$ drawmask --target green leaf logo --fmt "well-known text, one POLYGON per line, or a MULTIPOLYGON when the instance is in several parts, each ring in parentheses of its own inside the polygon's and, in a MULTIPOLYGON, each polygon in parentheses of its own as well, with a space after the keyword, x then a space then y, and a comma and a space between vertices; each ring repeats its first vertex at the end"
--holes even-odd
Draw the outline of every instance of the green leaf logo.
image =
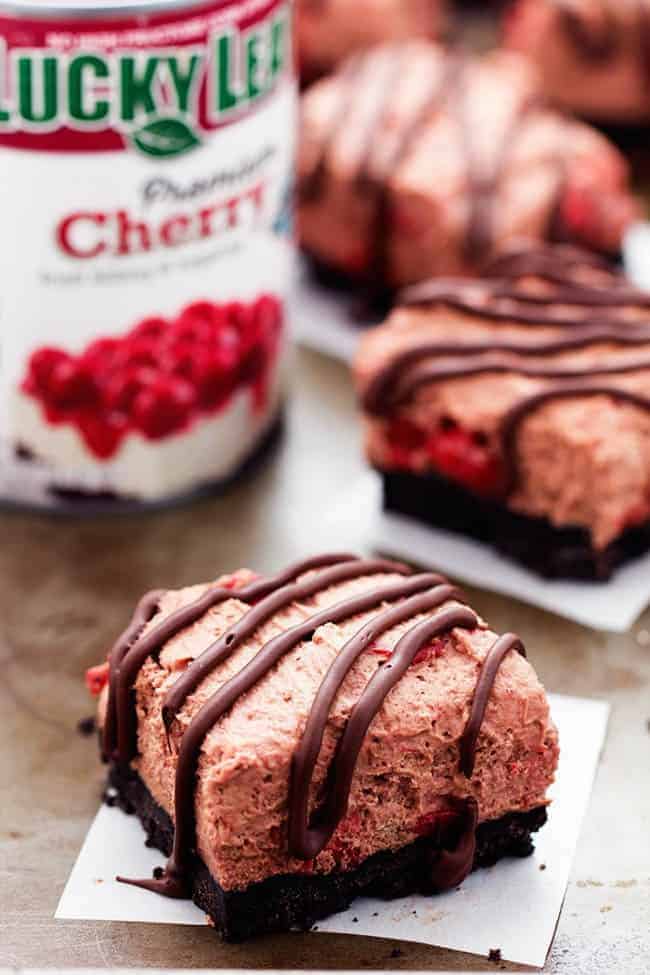
POLYGON ((156 158, 172 157, 188 152, 200 145, 201 140, 189 126, 182 119, 166 118, 160 118, 147 123, 133 133, 131 137, 134 144, 142 153, 156 158))

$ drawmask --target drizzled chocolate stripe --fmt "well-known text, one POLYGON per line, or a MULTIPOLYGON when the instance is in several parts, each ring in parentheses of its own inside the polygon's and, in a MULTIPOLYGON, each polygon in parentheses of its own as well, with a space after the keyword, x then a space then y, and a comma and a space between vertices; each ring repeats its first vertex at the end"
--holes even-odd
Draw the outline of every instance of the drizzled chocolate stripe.
POLYGON ((469 780, 472 776, 474 771, 478 738, 482 727, 489 698, 500 667, 508 653, 515 649, 521 656, 526 657, 525 648, 520 638, 513 634, 505 634, 494 644, 484 660, 475 690, 469 719, 460 742, 460 769, 463 775, 469 780))
MULTIPOLYGON (((343 812, 338 808, 324 808, 314 817, 318 822, 318 826, 309 827, 308 806, 312 780, 317 760, 322 746, 325 730, 334 701, 353 665, 375 640, 396 626, 422 613, 430 611, 452 599, 463 600, 462 594, 451 585, 441 585, 435 576, 423 575, 414 577, 412 591, 426 590, 381 613, 359 631, 340 651, 318 690, 301 740, 293 754, 289 806, 289 849, 292 856, 304 859, 311 859, 317 856, 329 841, 343 812)), ((404 588, 402 595, 409 596, 404 588)))
POLYGON ((611 280, 615 279, 611 265, 603 256, 571 244, 557 244, 551 248, 544 246, 527 246, 523 248, 512 247, 505 252, 493 256, 483 265, 483 272, 486 276, 512 278, 530 275, 546 277, 559 283, 572 283, 571 272, 585 268, 604 271, 611 280))
MULTIPOLYGON (((512 360, 487 359, 483 361, 469 362, 464 357, 454 363, 425 363, 414 367, 409 374, 403 376, 397 385, 391 397, 391 407, 396 408, 410 401, 420 388, 432 382, 490 374, 514 374, 530 378, 551 379, 576 379, 612 375, 623 375, 650 369, 650 357, 606 366, 602 366, 587 362, 585 365, 562 368, 553 366, 534 366, 512 360)), ((616 395, 617 389, 614 387, 610 389, 610 395, 616 395)), ((588 388, 576 385, 573 390, 588 388)))
MULTIPOLYGON (((384 77, 377 91, 376 99, 368 118, 365 120, 363 129, 359 134, 362 148, 361 159, 355 178, 356 187, 362 192, 372 184, 371 172, 375 133, 382 123, 390 106, 391 98, 398 84, 403 70, 408 66, 408 62, 405 51, 398 47, 394 52, 388 64, 384 66, 384 77)), ((373 79, 376 86, 377 82, 376 75, 373 79)))
POLYGON ((610 60, 618 51, 620 42, 620 34, 616 20, 606 3, 601 4, 601 9, 603 20, 602 28, 596 29, 591 29, 581 12, 563 0, 556 0, 564 30, 578 52, 586 61, 601 62, 610 60))
MULTIPOLYGON (((354 770, 367 731, 390 691, 404 675, 421 648, 432 639, 455 628, 476 629, 480 624, 474 613, 465 606, 451 606, 413 626, 398 643, 390 659, 371 678, 351 714, 328 777, 329 789, 317 824, 311 828, 307 818, 309 784, 323 735, 324 724, 338 689, 355 660, 377 636, 396 625, 462 595, 439 576, 425 573, 371 589, 320 611, 266 643, 254 658, 216 692, 192 719, 182 738, 177 764, 175 788, 175 830, 173 850, 163 875, 150 880, 121 880, 174 898, 187 895, 187 871, 195 845, 194 792, 199 756, 205 737, 241 696, 255 687, 286 654, 304 641, 312 639, 320 626, 341 622, 396 600, 403 602, 383 612, 365 626, 345 645, 321 686, 294 762, 291 790, 290 835, 294 854, 309 860, 324 848, 346 811, 354 770)), ((433 885, 442 889, 463 879, 472 867, 479 808, 472 798, 459 807, 461 831, 451 850, 444 850, 431 864, 433 885)), ((281 599, 274 600, 274 612, 298 599, 334 584, 333 574, 338 573, 337 582, 375 573, 408 572, 403 566, 381 560, 356 560, 322 571, 312 580, 284 587, 281 599)), ((482 666, 462 747, 472 762, 486 704, 500 665, 511 646, 501 641, 493 645, 482 666)), ((258 611, 263 604, 249 610, 240 623, 235 640, 267 620, 268 603, 261 615, 258 611)))
MULTIPOLYGON (((586 61, 598 64, 606 63, 621 54, 625 37, 624 32, 611 9, 614 0, 602 3, 603 26, 595 30, 590 27, 581 12, 566 4, 566 0, 556 0, 556 4, 560 7, 560 18, 563 29, 580 56, 586 61)), ((637 0, 635 14, 636 19, 635 34, 638 39, 638 53, 644 73, 650 80, 650 19, 645 0, 637 0)))
MULTIPOLYGON (((373 377, 363 396, 362 405, 367 412, 379 416, 387 414, 404 399, 411 377, 418 381, 412 392, 425 380, 421 378, 431 368, 431 380, 471 374, 472 367, 466 362, 456 370, 421 361, 433 357, 465 356, 469 358, 483 354, 506 353, 524 356, 535 356, 581 350, 604 343, 612 343, 626 347, 644 346, 650 343, 650 325, 619 330, 616 326, 597 326, 581 329, 577 337, 572 336, 534 345, 526 343, 488 341, 471 343, 425 343, 411 347, 397 356, 373 377)), ((587 373, 605 374, 632 371, 650 367, 643 359, 624 365, 598 368, 591 366, 577 372, 577 376, 587 373)), ((483 369, 480 362, 475 372, 523 372, 514 362, 492 362, 483 369)), ((570 376, 572 372, 562 371, 559 375, 570 376)))
MULTIPOLYGON (((318 154, 311 171, 300 180, 298 187, 298 196, 300 201, 306 204, 316 202, 323 194, 327 178, 327 169, 330 151, 334 146, 346 117, 345 111, 335 110, 325 135, 322 139, 318 154)), ((339 83, 343 86, 346 101, 353 97, 355 88, 361 74, 363 65, 363 58, 359 55, 355 55, 346 62, 339 74, 339 83)))
POLYGON ((153 628, 143 637, 138 638, 147 622, 155 616, 161 592, 153 593, 145 597, 138 606, 131 624, 117 642, 110 655, 109 699, 103 744, 105 756, 127 763, 133 756, 135 745, 135 709, 132 699, 132 689, 139 671, 149 656, 156 654, 168 640, 198 620, 212 608, 229 599, 236 598, 243 602, 255 602, 304 573, 317 568, 354 560, 355 556, 347 554, 327 554, 299 562, 270 579, 260 579, 238 590, 221 587, 210 588, 198 599, 166 617, 158 626, 153 628))
MULTIPOLYGON (((471 282, 458 279, 443 279, 423 283, 406 290, 399 297, 399 304, 404 307, 445 305, 493 321, 516 320, 516 324, 574 327, 593 323, 593 317, 554 311, 544 305, 595 306, 616 310, 633 307, 650 308, 650 294, 612 283, 606 287, 568 284, 553 281, 549 274, 531 271, 527 273, 544 279, 550 284, 558 283, 558 287, 551 292, 534 294, 498 281, 471 282), (529 305, 540 305, 532 310, 529 305)), ((613 315, 610 321, 622 321, 613 315)))
POLYGON ((600 396, 605 396, 640 408, 650 412, 650 398, 626 389, 594 384, 575 384, 573 385, 558 385, 532 395, 520 401, 507 412, 501 423, 501 436, 507 467, 508 484, 507 493, 511 492, 516 485, 517 475, 517 437, 520 426, 526 417, 543 405, 554 400, 600 396))
POLYGON ((117 740, 117 687, 119 670, 125 657, 139 638, 146 625, 152 620, 158 611, 159 602, 163 593, 161 589, 145 594, 138 604, 134 613, 131 623, 112 648, 109 658, 109 690, 106 714, 102 739, 102 752, 104 760, 108 761, 112 756, 117 740))
POLYGON ((320 573, 306 580, 288 585, 272 593, 250 610, 233 626, 192 663, 167 694, 163 704, 163 720, 168 729, 186 699, 216 667, 227 660, 237 648, 254 635, 260 627, 277 613, 295 602, 310 598, 330 587, 366 574, 397 572, 403 574, 409 571, 406 566, 394 562, 381 559, 363 561, 355 558, 320 573))
MULTIPOLYGON (((345 813, 357 759, 367 732, 373 719, 379 711, 389 693, 406 673, 421 648, 432 639, 456 628, 472 630, 478 626, 478 619, 472 611, 464 607, 451 607, 418 624, 399 640, 391 657, 371 678, 349 718, 332 766, 331 781, 331 796, 326 801, 326 806, 335 828, 345 813)), ((475 847, 475 824, 472 830, 472 840, 468 846, 466 832, 462 833, 459 847, 464 848, 465 860, 461 873, 463 877, 470 873, 475 847)), ((436 866, 432 864, 433 883, 442 890, 447 884, 447 864, 443 856, 436 866)), ((455 864, 455 874, 459 864, 455 864)))
POLYGON ((516 106, 499 142, 492 165, 484 167, 476 151, 473 130, 466 116, 467 76, 463 85, 458 86, 456 94, 458 104, 457 111, 467 165, 467 173, 470 208, 470 215, 465 237, 464 250, 469 261, 473 263, 479 262, 482 256, 492 250, 496 196, 508 163, 514 152, 518 140, 523 133, 528 119, 541 104, 539 96, 528 98, 516 106))
POLYGON ((391 192, 390 181, 391 175, 413 154, 422 130, 430 119, 442 108, 450 92, 454 90, 459 82, 464 69, 463 60, 452 52, 449 56, 442 72, 433 79, 430 90, 421 107, 404 128, 392 154, 379 173, 370 178, 369 169, 370 151, 367 155, 365 184, 375 193, 375 214, 371 236, 372 251, 369 269, 369 280, 372 290, 379 295, 386 287, 389 270, 388 246, 390 227, 391 192))
POLYGON ((648 10, 644 0, 639 0, 638 15, 638 33, 640 49, 640 55, 643 68, 647 81, 650 82, 650 11, 648 10))

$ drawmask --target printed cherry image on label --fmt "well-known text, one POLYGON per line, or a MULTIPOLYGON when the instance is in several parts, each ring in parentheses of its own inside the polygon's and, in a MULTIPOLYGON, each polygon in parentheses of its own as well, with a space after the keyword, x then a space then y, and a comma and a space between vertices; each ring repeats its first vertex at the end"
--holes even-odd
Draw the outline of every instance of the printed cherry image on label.
POLYGON ((292 267, 292 195, 296 108, 290 3, 285 0, 215 0, 176 6, 143 2, 141 10, 94 7, 91 16, 71 4, 65 16, 25 3, 23 16, 0 14, 0 145, 2 225, 0 229, 0 499, 40 506, 71 506, 78 500, 129 504, 170 500, 231 478, 269 438, 277 422, 283 394, 286 302, 292 267))

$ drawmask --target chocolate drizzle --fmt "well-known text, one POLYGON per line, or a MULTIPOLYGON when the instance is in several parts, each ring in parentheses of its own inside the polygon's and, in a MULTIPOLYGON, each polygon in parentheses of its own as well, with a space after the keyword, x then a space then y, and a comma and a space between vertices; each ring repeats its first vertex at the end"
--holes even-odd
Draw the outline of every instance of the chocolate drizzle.
POLYGON ((466 117, 467 81, 466 75, 463 84, 456 89, 457 107, 456 112, 459 122, 466 160, 470 213, 464 244, 464 250, 467 260, 476 265, 493 249, 495 208, 500 184, 518 140, 524 129, 528 117, 542 105, 538 95, 526 99, 516 106, 497 144, 492 165, 485 168, 476 150, 473 135, 473 127, 466 117))
MULTIPOLYGON (((262 579, 236 590, 220 587, 209 588, 201 598, 175 612, 143 634, 143 629, 153 620, 160 604, 160 593, 151 593, 140 603, 130 627, 113 648, 108 713, 114 715, 115 724, 103 746, 112 759, 126 765, 134 755, 135 706, 133 688, 139 667, 169 640, 227 598, 253 603, 240 620, 190 665, 164 700, 164 721, 169 729, 186 699, 204 679, 280 611, 343 582, 375 575, 399 575, 403 578, 375 585, 319 611, 264 643, 260 650, 214 693, 194 716, 181 737, 175 780, 175 830, 173 850, 166 869, 145 880, 120 880, 172 897, 187 897, 187 876, 196 848, 194 803, 197 771, 204 739, 241 696, 253 689, 288 653, 326 624, 342 623, 362 613, 378 611, 340 650, 319 688, 300 741, 292 758, 289 803, 289 854, 310 861, 326 848, 346 812, 357 760, 370 725, 390 693, 428 642, 455 629, 474 630, 482 626, 474 613, 463 604, 463 595, 437 574, 412 575, 404 565, 381 559, 364 560, 347 555, 326 555, 304 561, 269 579, 262 579), (311 817, 309 811, 312 780, 333 703, 353 664, 374 641, 394 627, 414 621, 398 642, 390 658, 375 671, 351 712, 326 779, 323 800, 311 817)), ((438 890, 459 883, 472 868, 478 812, 475 800, 449 800, 458 812, 453 841, 431 859, 431 884, 438 890)), ((468 723, 460 744, 460 769, 468 779, 472 775, 478 738, 491 690, 502 661, 511 648, 524 652, 516 637, 505 637, 495 642, 481 665, 468 723)))
MULTIPOLYGON (((359 190, 369 190, 374 201, 375 211, 371 236, 371 255, 368 272, 371 295, 375 297, 385 291, 390 270, 389 251, 388 247, 391 219, 391 177, 414 150, 423 128, 443 107, 450 93, 456 90, 463 73, 463 59, 452 53, 448 57, 441 75, 433 80, 429 92, 422 105, 401 132, 393 151, 378 172, 371 172, 372 154, 376 129, 369 130, 367 142, 364 149, 364 159, 357 182, 359 190)), ((380 121, 389 108, 389 100, 394 91, 392 86, 386 88, 380 121)))
MULTIPOLYGON (((209 610, 235 595, 231 588, 214 587, 207 590, 200 598, 165 618, 162 623, 140 638, 143 628, 156 614, 161 593, 153 592, 143 598, 128 629, 115 644, 110 656, 110 671, 108 715, 104 731, 104 752, 107 757, 126 763, 135 755, 135 714, 132 705, 132 689, 139 671, 149 656, 155 655, 169 639, 204 616, 209 610)), ((310 570, 351 560, 355 556, 334 554, 329 554, 304 561, 267 580, 262 579, 236 591, 236 598, 244 602, 253 602, 263 598, 278 588, 310 570)))
MULTIPOLYGON (((330 770, 327 798, 316 814, 314 826, 309 827, 305 821, 300 825, 292 824, 291 834, 295 847, 290 851, 304 859, 310 859, 318 855, 326 846, 346 811, 353 777, 359 753, 369 727, 388 694, 404 675, 420 650, 428 641, 455 628, 474 629, 478 626, 478 620, 472 611, 464 607, 450 607, 416 625, 400 639, 391 657, 371 678, 350 715, 330 770)), ((296 789, 293 799, 295 806, 291 811, 306 812, 307 800, 304 781, 301 789, 296 789)), ((309 735, 304 739, 306 751, 310 749, 311 739, 309 735)))
POLYGON ((405 292, 403 305, 449 307, 480 319, 512 326, 531 326, 531 340, 489 338, 484 341, 424 342, 397 353, 380 369, 367 386, 362 401, 367 413, 384 418, 411 401, 423 386, 451 379, 490 374, 513 374, 550 381, 548 386, 519 400, 502 420, 501 439, 507 470, 507 494, 515 488, 517 479, 516 442, 519 425, 530 413, 551 400, 603 395, 650 411, 650 397, 603 380, 607 377, 623 376, 650 369, 650 320, 637 322, 626 316, 626 310, 650 308, 650 294, 634 289, 626 281, 576 249, 560 247, 516 252, 498 259, 486 273, 496 272, 497 278, 478 281, 442 280, 429 282, 405 292), (538 361, 544 357, 592 348, 607 343, 623 349, 647 346, 646 355, 626 356, 619 361, 572 363, 538 361), (558 336, 534 342, 534 325, 558 329, 558 336), (598 281, 582 281, 584 270, 597 271, 598 281), (529 277, 544 285, 542 290, 530 288, 529 277))
POLYGON ((491 690, 500 667, 505 657, 510 651, 515 650, 522 656, 526 656, 525 648, 520 638, 513 634, 505 634, 494 644, 484 661, 474 695, 469 719, 460 743, 460 770, 466 778, 470 779, 474 771, 477 744, 491 690))
MULTIPOLYGON (((166 696, 163 706, 163 720, 168 729, 188 696, 218 665, 226 661, 238 647, 254 635, 261 625, 294 602, 310 598, 328 588, 359 576, 362 572, 368 574, 393 571, 404 572, 406 567, 384 560, 372 560, 362 561, 353 558, 300 582, 296 582, 278 589, 251 609, 215 643, 194 661, 166 696)), ((305 623, 309 627, 312 617, 305 623)))
MULTIPOLYGON (((289 806, 290 816, 289 848, 292 856, 310 860, 319 854, 329 841, 345 811, 354 765, 365 734, 355 736, 353 748, 348 751, 346 769, 340 769, 340 756, 345 753, 343 740, 329 775, 336 787, 329 791, 327 805, 322 807, 313 818, 315 825, 309 826, 308 806, 311 783, 332 706, 339 691, 356 660, 377 638, 394 627, 422 613, 431 611, 452 598, 461 598, 460 592, 429 575, 415 577, 400 588, 399 595, 404 598, 403 602, 381 613, 357 633, 341 650, 322 683, 316 696, 301 741, 293 755, 289 806), (419 594, 407 598, 412 591, 419 594)), ((359 701, 358 708, 364 708, 364 696, 359 701)), ((348 728, 353 724, 351 716, 348 728)))
MULTIPOLYGON (((355 90, 367 75, 376 90, 371 109, 361 131, 358 169, 353 178, 356 189, 372 202, 374 211, 369 238, 371 251, 367 271, 369 287, 376 293, 390 286, 389 237, 390 232, 391 180, 398 168, 412 156, 428 124, 441 113, 448 113, 457 123, 460 143, 466 161, 468 212, 463 248, 466 258, 474 264, 493 248, 496 195, 517 142, 534 112, 542 106, 538 95, 516 103, 495 150, 493 160, 488 166, 478 153, 468 112, 471 61, 458 50, 446 54, 442 69, 433 79, 429 90, 414 113, 401 121, 394 148, 379 165, 375 163, 375 148, 384 122, 391 117, 401 75, 408 70, 409 45, 395 45, 391 58, 378 82, 373 55, 358 55, 346 63, 338 77, 344 94, 342 103, 321 140, 320 149, 308 173, 303 176, 299 187, 300 199, 306 203, 317 203, 326 191, 331 151, 349 117, 347 108, 355 99, 355 90)), ((387 129, 393 138, 394 119, 387 129)))
MULTIPOLYGON (((315 162, 309 174, 301 179, 297 188, 299 200, 303 203, 312 203, 317 201, 323 193, 327 182, 327 172, 330 152, 335 144, 339 134, 344 114, 337 110, 333 112, 325 134, 321 141, 315 162)), ((345 100, 353 97, 354 90, 360 76, 363 65, 363 61, 361 55, 355 55, 346 61, 339 74, 339 82, 343 88, 345 100)))
POLYGON ((616 20, 606 3, 601 4, 602 25, 598 30, 591 29, 580 11, 575 9, 574 4, 568 4, 563 0, 556 0, 564 30, 576 49, 584 60, 594 62, 606 62, 612 59, 619 49, 620 41, 616 20))
MULTIPOLYGON (((582 13, 564 0, 556 0, 564 30, 578 54, 586 62, 605 65, 621 54, 625 40, 623 29, 612 10, 614 0, 602 1, 601 8, 602 26, 592 29, 582 13)), ((638 41, 638 54, 646 77, 650 80, 650 20, 645 0, 637 0, 634 11, 635 21, 631 26, 638 41)))

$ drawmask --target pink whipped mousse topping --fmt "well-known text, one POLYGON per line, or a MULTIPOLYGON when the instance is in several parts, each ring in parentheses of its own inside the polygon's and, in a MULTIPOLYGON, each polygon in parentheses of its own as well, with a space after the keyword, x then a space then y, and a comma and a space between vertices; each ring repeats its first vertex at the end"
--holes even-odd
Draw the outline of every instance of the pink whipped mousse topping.
POLYGON ((303 192, 299 210, 301 243, 316 258, 353 276, 367 274, 376 252, 378 233, 383 240, 383 284, 400 286, 440 274, 468 274, 477 270, 466 248, 476 188, 473 180, 488 177, 489 233, 488 249, 498 250, 517 237, 547 240, 558 220, 571 238, 603 251, 618 251, 624 230, 638 215, 638 206, 629 194, 627 163, 617 149, 592 128, 541 107, 525 112, 512 135, 513 118, 538 92, 537 76, 525 57, 500 50, 466 64, 463 83, 453 83, 449 97, 420 117, 435 88, 449 72, 449 57, 439 47, 420 40, 399 45, 383 45, 364 56, 354 70, 350 61, 335 75, 312 86, 303 98, 299 178, 303 191, 317 169, 322 173, 318 193, 303 192), (389 201, 381 229, 377 227, 376 185, 383 186, 389 201))
POLYGON ((650 4, 643 0, 575 0, 564 3, 553 0, 518 0, 509 7, 504 24, 504 44, 529 56, 540 72, 543 91, 558 105, 593 119, 623 122, 638 122, 650 119, 650 89, 648 85, 648 54, 644 47, 643 30, 647 32, 650 24, 650 4), (565 11, 572 11, 589 36, 611 42, 611 49, 600 58, 584 56, 563 21, 565 11))
MULTIPOLYGON (((456 630, 427 647, 381 708, 363 745, 353 783, 348 812, 327 848, 312 862, 290 859, 286 850, 290 759, 303 731, 317 689, 340 648, 374 613, 321 627, 312 640, 298 645, 211 730, 203 745, 195 794, 198 849, 208 868, 224 889, 238 889, 278 873, 348 870, 379 850, 397 849, 433 829, 437 818, 451 810, 453 799, 473 795, 479 803, 481 822, 544 805, 558 761, 558 741, 543 688, 528 661, 512 651, 502 666, 491 695, 478 746, 475 774, 469 782, 459 773, 459 739, 465 727, 481 662, 497 637, 484 626, 472 633, 456 630)), ((173 816, 174 776, 181 733, 204 702, 272 638, 317 610, 399 577, 383 574, 360 578, 325 590, 307 602, 294 604, 271 619, 223 665, 213 672, 187 701, 171 731, 169 746, 161 718, 162 697, 192 660, 244 614, 246 607, 234 595, 165 645, 158 662, 148 659, 136 682, 139 756, 133 764, 157 802, 173 816)), ((312 804, 322 788, 327 767, 351 710, 368 680, 407 627, 407 623, 386 634, 360 658, 337 697, 328 725, 316 772, 312 804)), ((201 595, 205 585, 165 593, 155 622, 201 595)), ((105 708, 105 692, 100 702, 100 718, 105 708)))
MULTIPOLYGON (((517 440, 518 486, 507 505, 526 515, 545 517, 556 527, 581 526, 590 531, 594 547, 602 550, 626 528, 650 518, 650 411, 603 396, 554 400, 534 410, 522 423, 517 440)), ((500 425, 507 411, 523 398, 548 387, 550 380, 513 374, 491 373, 432 382, 424 386, 389 418, 365 416, 366 453, 371 463, 380 469, 404 468, 423 473, 432 468, 454 476, 454 470, 444 469, 444 455, 429 437, 447 436, 466 448, 469 484, 483 493, 499 493, 502 452, 500 425), (471 483, 471 465, 476 466, 476 484, 471 483)), ((356 381, 360 395, 385 363, 403 350, 426 342, 489 341, 541 344, 567 335, 558 327, 518 325, 516 321, 495 324, 447 306, 399 309, 384 324, 364 336, 356 361, 356 381)), ((545 356, 542 363, 570 368, 590 364, 596 377, 598 367, 650 358, 650 346, 626 347, 603 343, 586 349, 545 356)), ((650 381, 649 368, 609 377, 616 387, 647 395, 650 381)), ((648 310, 631 308, 618 313, 625 320, 647 321, 648 310)), ((539 357, 516 356, 516 362, 539 366, 539 357)), ((582 280, 598 282, 600 272, 587 269, 582 280)), ((557 314, 576 315, 576 307, 557 306, 557 314)), ((545 285, 531 279, 528 284, 539 291, 545 285)), ((458 466, 459 480, 466 481, 464 467, 458 466)), ((476 294, 480 295, 484 285, 477 281, 476 294)))
POLYGON ((350 54, 390 39, 397 40, 415 37, 437 37, 441 32, 445 18, 446 0, 358 0, 353 4, 348 0, 298 0, 297 41, 302 73, 308 78, 327 72, 350 54))

